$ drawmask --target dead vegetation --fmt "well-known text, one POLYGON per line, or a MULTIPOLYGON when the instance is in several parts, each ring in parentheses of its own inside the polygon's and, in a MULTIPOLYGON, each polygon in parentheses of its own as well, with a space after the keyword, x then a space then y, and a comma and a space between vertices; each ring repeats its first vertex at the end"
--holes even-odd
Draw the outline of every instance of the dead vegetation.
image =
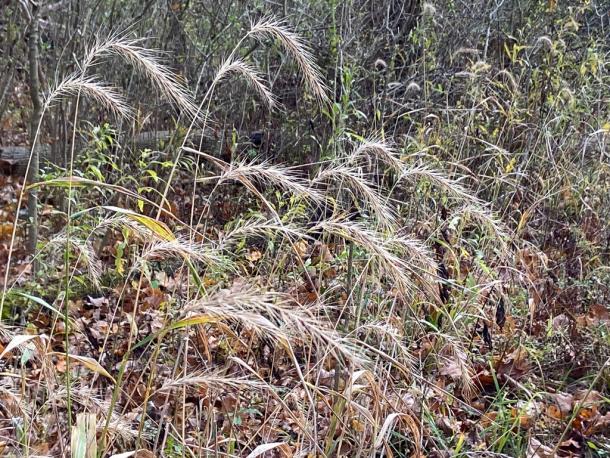
MULTIPOLYGON (((2 176, 4 289, 1 301, 0 453, 9 456, 250 456, 604 456, 608 454, 610 347, 608 293, 607 123, 593 126, 608 114, 607 48, 592 47, 579 72, 580 93, 550 71, 573 56, 563 50, 573 27, 564 17, 559 38, 542 37, 531 46, 508 42, 500 52, 514 66, 499 70, 483 60, 466 58, 450 89, 412 81, 406 91, 422 92, 428 108, 420 120, 414 111, 410 135, 391 134, 392 115, 382 127, 373 122, 368 130, 349 129, 350 97, 337 97, 305 40, 284 22, 268 17, 253 22, 209 80, 207 90, 196 95, 163 61, 163 56, 128 34, 114 34, 90 47, 72 72, 54 85, 44 99, 37 140, 55 105, 69 100, 73 109, 72 146, 66 165, 48 167, 36 184, 2 176), (331 131, 316 161, 294 165, 264 157, 258 146, 233 138, 228 157, 191 140, 220 122, 217 106, 225 84, 244 83, 257 95, 257 108, 284 110, 265 69, 248 60, 247 46, 262 46, 289 58, 309 108, 330 118, 331 131), (99 69, 107 59, 119 59, 172 105, 179 121, 174 141, 165 151, 122 149, 110 123, 91 128, 88 146, 77 152, 75 139, 90 110, 104 112, 114 125, 127 125, 142 116, 126 91, 99 69), (24 253, 22 211, 28 192, 40 195, 41 236, 35 253, 24 253), (593 115, 574 107, 581 102, 601 107, 593 115), (545 87, 531 94, 522 91, 528 81, 545 87)), ((415 39, 427 40, 423 49, 435 50, 441 11, 425 3, 415 39)), ((435 56, 425 55, 420 65, 434 67, 435 56)), ((343 91, 348 92, 347 70, 342 68, 343 91)))

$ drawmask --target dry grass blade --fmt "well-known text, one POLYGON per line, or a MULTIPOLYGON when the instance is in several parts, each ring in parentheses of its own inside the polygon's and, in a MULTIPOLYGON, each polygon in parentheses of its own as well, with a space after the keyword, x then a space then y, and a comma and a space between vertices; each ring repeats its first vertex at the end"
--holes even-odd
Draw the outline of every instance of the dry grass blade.
POLYGON ((0 354, 0 359, 2 359, 6 354, 10 353, 13 349, 25 347, 24 348, 36 349, 33 345, 29 344, 36 339, 44 339, 47 337, 43 335, 33 335, 25 334, 23 335, 17 335, 13 336, 10 342, 6 346, 0 354))
POLYGON ((66 355, 66 359, 69 359, 71 363, 79 364, 96 373, 104 376, 111 380, 114 384, 116 381, 108 371, 95 359, 90 357, 73 354, 69 354, 57 352, 49 352, 46 356, 62 355, 66 355))
POLYGON ((96 414, 79 413, 77 416, 76 424, 72 427, 71 444, 70 450, 72 458, 97 458, 96 421, 96 414))
POLYGON ((395 423, 399 420, 403 421, 411 432, 413 436, 413 441, 416 447, 417 451, 416 453, 419 454, 419 445, 421 438, 421 433, 420 428, 416 420, 413 418, 411 414, 405 413, 391 413, 386 418, 381 428, 373 445, 373 448, 377 449, 382 447, 386 442, 395 423))
POLYGON ((51 106, 56 100, 69 95, 76 95, 80 94, 97 102, 103 107, 117 116, 124 118, 130 118, 132 115, 132 110, 120 93, 113 88, 104 84, 93 78, 88 78, 74 74, 65 79, 56 86, 45 99, 45 110, 51 106))
POLYGON ((262 444, 258 446, 249 454, 248 454, 246 458, 256 458, 267 453, 272 450, 279 447, 282 447, 287 443, 283 442, 274 442, 272 443, 262 444))
POLYGON ((254 37, 259 40, 264 37, 270 37, 278 40, 286 51, 297 64, 309 89, 321 104, 325 104, 329 102, 328 93, 328 89, 324 81, 320 70, 316 64, 309 48, 305 45, 300 37, 289 29, 285 24, 280 21, 270 18, 264 18, 253 25, 247 35, 254 37))

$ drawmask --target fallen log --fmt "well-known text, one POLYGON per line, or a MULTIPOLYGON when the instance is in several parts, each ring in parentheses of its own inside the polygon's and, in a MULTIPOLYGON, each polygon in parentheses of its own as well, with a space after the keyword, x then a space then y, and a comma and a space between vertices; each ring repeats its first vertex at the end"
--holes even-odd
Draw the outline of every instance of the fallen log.
MULTIPOLYGON (((20 176, 24 176, 31 151, 29 146, 0 146, 0 174, 20 176)), ((162 146, 165 147, 172 140, 174 133, 170 131, 146 131, 134 136, 127 136, 118 143, 129 150, 139 150, 147 148, 152 149, 156 149, 162 146)), ((53 147, 48 144, 43 144, 38 146, 40 161, 41 165, 47 160, 52 161, 51 152, 53 147)), ((190 135, 189 143, 197 147, 202 138, 201 133, 190 135)), ((85 142, 80 141, 77 145, 76 152, 80 151, 85 146, 85 142)), ((211 140, 206 138, 206 143, 211 140)))
MULTIPOLYGON (((162 131, 146 131, 135 135, 131 134, 122 136, 118 143, 123 150, 136 151, 148 148, 154 150, 167 148, 170 142, 175 149, 182 144, 183 137, 174 131, 160 130, 162 131)), ((186 144, 198 150, 201 144, 201 150, 209 151, 215 154, 225 155, 228 149, 227 145, 233 135, 231 130, 225 131, 209 131, 204 134, 200 131, 195 131, 190 134, 186 144)), ((31 149, 27 146, 0 146, 0 174, 24 176, 31 149)), ((238 141, 243 145, 248 144, 261 151, 269 149, 264 146, 270 144, 270 132, 255 131, 248 136, 241 136, 238 141)), ((43 144, 38 147, 40 161, 41 165, 48 161, 54 162, 51 145, 43 144)), ((76 154, 86 146, 86 142, 82 140, 77 140, 76 154)))
MULTIPOLYGON (((0 173, 7 175, 25 176, 25 173, 31 150, 26 146, 7 146, 3 147, 0 147, 0 173)), ((38 151, 42 160, 50 157, 51 149, 51 145, 40 145, 38 151)))

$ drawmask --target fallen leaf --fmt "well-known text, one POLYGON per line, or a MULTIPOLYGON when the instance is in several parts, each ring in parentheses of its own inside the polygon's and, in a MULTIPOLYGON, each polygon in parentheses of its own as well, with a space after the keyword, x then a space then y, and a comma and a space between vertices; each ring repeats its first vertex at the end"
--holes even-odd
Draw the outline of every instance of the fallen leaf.
POLYGON ((610 321, 610 311, 603 305, 598 303, 591 306, 589 310, 588 314, 591 318, 597 322, 606 322, 610 321))
POLYGON ((296 242, 293 244, 298 255, 302 258, 306 258, 308 252, 309 246, 306 240, 300 240, 296 242))
POLYGON ((262 253, 258 250, 257 249, 254 249, 250 250, 246 256, 245 256, 247 260, 251 262, 255 262, 259 261, 262 257, 262 253))
POLYGON ((527 453, 526 454, 527 458, 554 458, 555 454, 553 453, 553 449, 549 447, 542 444, 539 440, 532 436, 528 443, 527 453))
MULTIPOLYGON (((83 365, 94 372, 104 376, 116 383, 115 379, 102 367, 98 361, 92 358, 73 354, 67 354, 69 360, 73 360, 83 365)), ((49 355, 60 355, 65 356, 65 353, 55 352, 50 352, 49 355)))
POLYGON ((553 330, 557 332, 565 332, 569 327, 571 321, 568 317, 568 316, 564 314, 561 314, 554 317, 552 323, 553 330))
POLYGON ((448 376, 454 380, 459 380, 462 376, 462 369, 461 365, 457 362, 453 361, 446 361, 446 363, 441 367, 439 371, 440 375, 448 376))
POLYGON ((564 393, 558 393, 551 396, 554 402, 563 416, 567 416, 572 410, 573 405, 574 401, 574 396, 570 394, 564 393))

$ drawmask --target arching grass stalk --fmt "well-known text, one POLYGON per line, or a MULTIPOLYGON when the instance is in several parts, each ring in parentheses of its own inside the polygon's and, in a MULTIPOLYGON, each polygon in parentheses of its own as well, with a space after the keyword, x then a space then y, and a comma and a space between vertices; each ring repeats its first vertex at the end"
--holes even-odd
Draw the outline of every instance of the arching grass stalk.
MULTIPOLYGON (((251 37, 259 40, 265 37, 270 37, 278 40, 286 51, 296 63, 307 85, 318 101, 322 105, 328 102, 327 88, 323 81, 321 73, 308 49, 298 35, 289 30, 282 22, 271 18, 264 18, 252 25, 250 30, 240 39, 220 68, 198 107, 180 147, 166 183, 161 202, 161 208, 164 207, 175 172, 186 143, 202 111, 204 104, 206 104, 206 109, 203 113, 203 122, 202 131, 205 132, 209 118, 209 112, 214 91, 218 84, 231 73, 235 73, 245 78, 261 97, 269 108, 273 107, 276 103, 273 95, 255 69, 236 57, 237 53, 244 41, 251 37)), ((160 210, 157 215, 157 220, 160 216, 160 210)))
MULTIPOLYGON (((67 368, 66 373, 66 384, 67 414, 68 428, 70 431, 72 425, 71 414, 70 379, 69 340, 70 329, 69 318, 68 298, 69 282, 69 251, 70 243, 66 243, 65 264, 66 277, 65 282, 65 296, 64 311, 65 333, 65 355, 67 368)), ((19 212, 23 203, 23 197, 27 188, 25 186, 23 190, 20 194, 15 212, 15 219, 12 229, 8 255, 6 265, 2 295, 0 299, 0 322, 2 321, 5 299, 7 295, 8 281, 16 233, 19 212)), ((44 105, 34 134, 27 165, 26 167, 25 176, 29 176, 29 172, 31 167, 35 149, 39 138, 43 119, 45 113, 49 107, 53 98, 51 95, 44 105)), ((74 126, 72 142, 71 159, 73 158, 76 129, 74 126)), ((80 91, 79 89, 75 109, 75 126, 80 96, 80 91)), ((67 230, 67 236, 69 242, 69 221, 70 219, 68 215, 67 230)))
MULTIPOLYGON (((72 180, 69 181, 67 193, 68 205, 67 210, 66 233, 66 238, 67 242, 65 246, 64 261, 65 277, 64 302, 65 341, 66 375, 65 374, 68 430, 71 430, 72 420, 72 416, 70 388, 70 365, 69 338, 70 334, 69 317, 69 308, 70 262, 70 239, 71 225, 72 195, 73 185, 72 180)), ((74 157, 76 134, 76 129, 81 91, 77 93, 74 111, 74 116, 71 148, 69 166, 69 176, 73 176, 74 157)))
MULTIPOLYGON (((76 95, 77 99, 75 110, 75 121, 76 123, 80 96, 84 95, 98 103, 116 115, 129 118, 131 111, 121 95, 109 87, 102 84, 96 79, 85 77, 86 66, 80 73, 75 73, 68 76, 63 80, 49 93, 44 102, 36 130, 34 134, 25 173, 26 178, 28 176, 31 168, 35 149, 39 140, 42 122, 47 111, 56 100, 69 95, 76 95)), ((8 280, 16 236, 16 232, 18 220, 17 216, 23 204, 23 191, 18 199, 13 226, 6 265, 2 295, 0 299, 0 320, 1 322, 8 286, 8 280)), ((75 145, 76 126, 75 124, 72 137, 71 164, 73 160, 75 145)))

